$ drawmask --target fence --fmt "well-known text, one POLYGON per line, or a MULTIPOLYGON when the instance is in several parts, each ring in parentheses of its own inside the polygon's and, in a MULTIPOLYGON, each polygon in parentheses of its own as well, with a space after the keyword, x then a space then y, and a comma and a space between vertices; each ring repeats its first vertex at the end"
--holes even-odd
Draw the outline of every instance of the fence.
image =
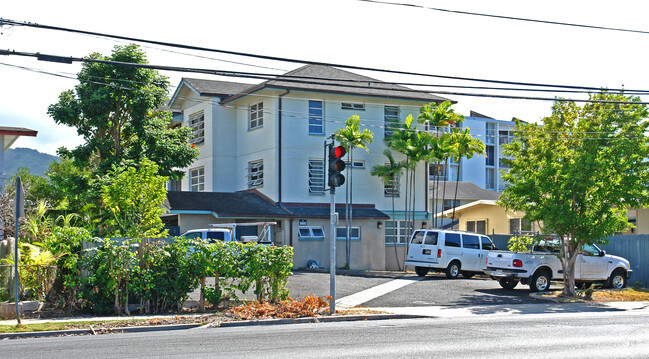
POLYGON ((628 285, 632 286, 638 284, 642 287, 649 288, 649 235, 644 235, 617 235, 609 237, 609 244, 605 245, 598 245, 601 249, 605 250, 608 254, 617 255, 629 260, 633 273, 628 285))

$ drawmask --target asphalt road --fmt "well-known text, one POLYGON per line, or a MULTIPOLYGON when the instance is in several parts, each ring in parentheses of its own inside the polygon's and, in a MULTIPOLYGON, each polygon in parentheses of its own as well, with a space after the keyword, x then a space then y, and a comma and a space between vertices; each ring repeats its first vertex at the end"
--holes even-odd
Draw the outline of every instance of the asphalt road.
MULTIPOLYGON (((407 274, 403 275, 398 273, 371 276, 343 275, 336 275, 336 300, 378 285, 383 284, 398 278, 410 279, 413 283, 359 305, 367 307, 457 306, 476 306, 512 304, 538 303, 539 301, 529 296, 529 287, 520 285, 513 290, 504 290, 496 281, 484 276, 477 276, 470 279, 461 278, 452 280, 447 278, 442 274, 429 274, 423 279, 414 274, 407 274)), ((295 299, 301 298, 308 294, 323 296, 329 295, 329 273, 295 272, 289 280, 288 288, 291 296, 295 299)))
POLYGON ((331 358, 526 358, 649 358, 649 310, 645 310, 622 312, 498 316, 479 316, 441 319, 437 318, 303 324, 225 328, 204 328, 176 331, 69 337, 54 337, 5 341, 0 344, 0 356, 8 358, 34 358, 38 357, 74 359, 101 358, 331 358))

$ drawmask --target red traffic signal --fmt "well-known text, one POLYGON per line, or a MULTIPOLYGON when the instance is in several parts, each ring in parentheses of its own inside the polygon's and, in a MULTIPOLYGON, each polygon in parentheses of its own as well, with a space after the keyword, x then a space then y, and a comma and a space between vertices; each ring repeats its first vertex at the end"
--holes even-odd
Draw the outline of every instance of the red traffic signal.
POLYGON ((335 187, 340 186, 345 183, 345 178, 341 172, 345 169, 345 162, 341 159, 346 153, 346 149, 342 146, 333 146, 333 144, 329 146, 329 158, 328 185, 331 187, 335 187))

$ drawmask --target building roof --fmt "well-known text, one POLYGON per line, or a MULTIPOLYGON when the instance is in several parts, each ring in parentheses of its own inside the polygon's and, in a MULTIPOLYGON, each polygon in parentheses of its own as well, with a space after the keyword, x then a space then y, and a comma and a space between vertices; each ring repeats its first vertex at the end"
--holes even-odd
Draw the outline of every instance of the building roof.
MULTIPOLYGON (((236 192, 205 192, 171 191, 167 192, 167 200, 165 204, 171 213, 180 213, 192 211, 205 211, 213 213, 220 218, 330 218, 330 209, 328 204, 306 203, 288 203, 284 206, 279 206, 271 200, 255 190, 236 192)), ((387 215, 370 205, 353 205, 352 219, 390 219, 387 215)), ((344 207, 337 205, 336 210, 339 214, 339 218, 345 218, 344 207)))
POLYGON ((465 200, 498 200, 503 193, 481 188, 472 182, 465 182, 461 181, 457 183, 458 190, 457 191, 457 197, 455 197, 455 193, 456 181, 440 181, 438 187, 435 187, 438 182, 430 181, 430 187, 431 197, 450 199, 465 200))
POLYGON ((459 206, 454 209, 450 209, 436 214, 435 217, 450 218, 453 214, 453 213, 457 214, 463 211, 480 205, 493 206, 498 206, 495 200, 479 200, 460 206, 459 206))
POLYGON ((226 97, 241 93, 248 88, 255 86, 254 84, 249 84, 233 82, 190 78, 183 78, 182 81, 183 81, 201 96, 209 96, 226 97))
POLYGON ((356 95, 374 97, 402 99, 432 102, 442 102, 448 99, 402 86, 382 82, 378 80, 329 66, 319 65, 306 65, 275 78, 247 88, 240 94, 231 96, 221 102, 226 103, 255 92, 267 88, 340 94, 356 95))
POLYGON ((27 136, 36 137, 38 132, 30 129, 19 127, 0 126, 0 136, 5 136, 4 141, 4 151, 7 151, 20 136, 27 136))
POLYGON ((236 192, 200 192, 178 191, 169 191, 167 195, 167 200, 166 204, 171 213, 178 213, 184 211, 209 211, 214 213, 218 217, 230 218, 235 217, 264 218, 285 217, 289 217, 290 213, 270 202, 256 191, 236 192))

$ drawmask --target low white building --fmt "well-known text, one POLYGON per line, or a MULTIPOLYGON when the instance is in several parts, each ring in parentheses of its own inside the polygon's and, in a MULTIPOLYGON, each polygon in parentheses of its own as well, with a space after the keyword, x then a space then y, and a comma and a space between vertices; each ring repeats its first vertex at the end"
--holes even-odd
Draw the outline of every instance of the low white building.
MULTIPOLYGON (((260 219, 277 221, 274 231, 274 243, 294 246, 294 267, 305 267, 309 261, 315 261, 322 267, 329 267, 329 193, 326 189, 325 145, 350 116, 359 115, 362 128, 369 128, 375 135, 368 152, 357 148, 353 153, 353 161, 347 158, 347 166, 353 168, 345 181, 353 183, 352 239, 350 267, 368 269, 397 269, 394 242, 400 254, 405 241, 404 198, 405 179, 386 186, 381 179, 370 175, 371 166, 386 163, 384 139, 390 128, 385 125, 395 119, 401 122, 411 113, 416 119, 421 105, 446 99, 327 66, 307 65, 268 81, 254 85, 210 80, 182 79, 168 106, 175 112, 174 118, 183 125, 194 128, 194 144, 200 149, 200 156, 187 170, 187 178, 170 185, 169 212, 164 218, 165 222, 181 232, 219 222, 243 222, 260 219), (392 206, 393 195, 396 206, 393 217, 392 206)), ((427 226, 430 219, 425 182, 427 177, 426 165, 421 164, 416 172, 420 179, 415 195, 415 227, 427 226)), ((345 185, 336 189, 336 207, 340 220, 337 226, 337 264, 345 265, 344 217, 345 185)))

